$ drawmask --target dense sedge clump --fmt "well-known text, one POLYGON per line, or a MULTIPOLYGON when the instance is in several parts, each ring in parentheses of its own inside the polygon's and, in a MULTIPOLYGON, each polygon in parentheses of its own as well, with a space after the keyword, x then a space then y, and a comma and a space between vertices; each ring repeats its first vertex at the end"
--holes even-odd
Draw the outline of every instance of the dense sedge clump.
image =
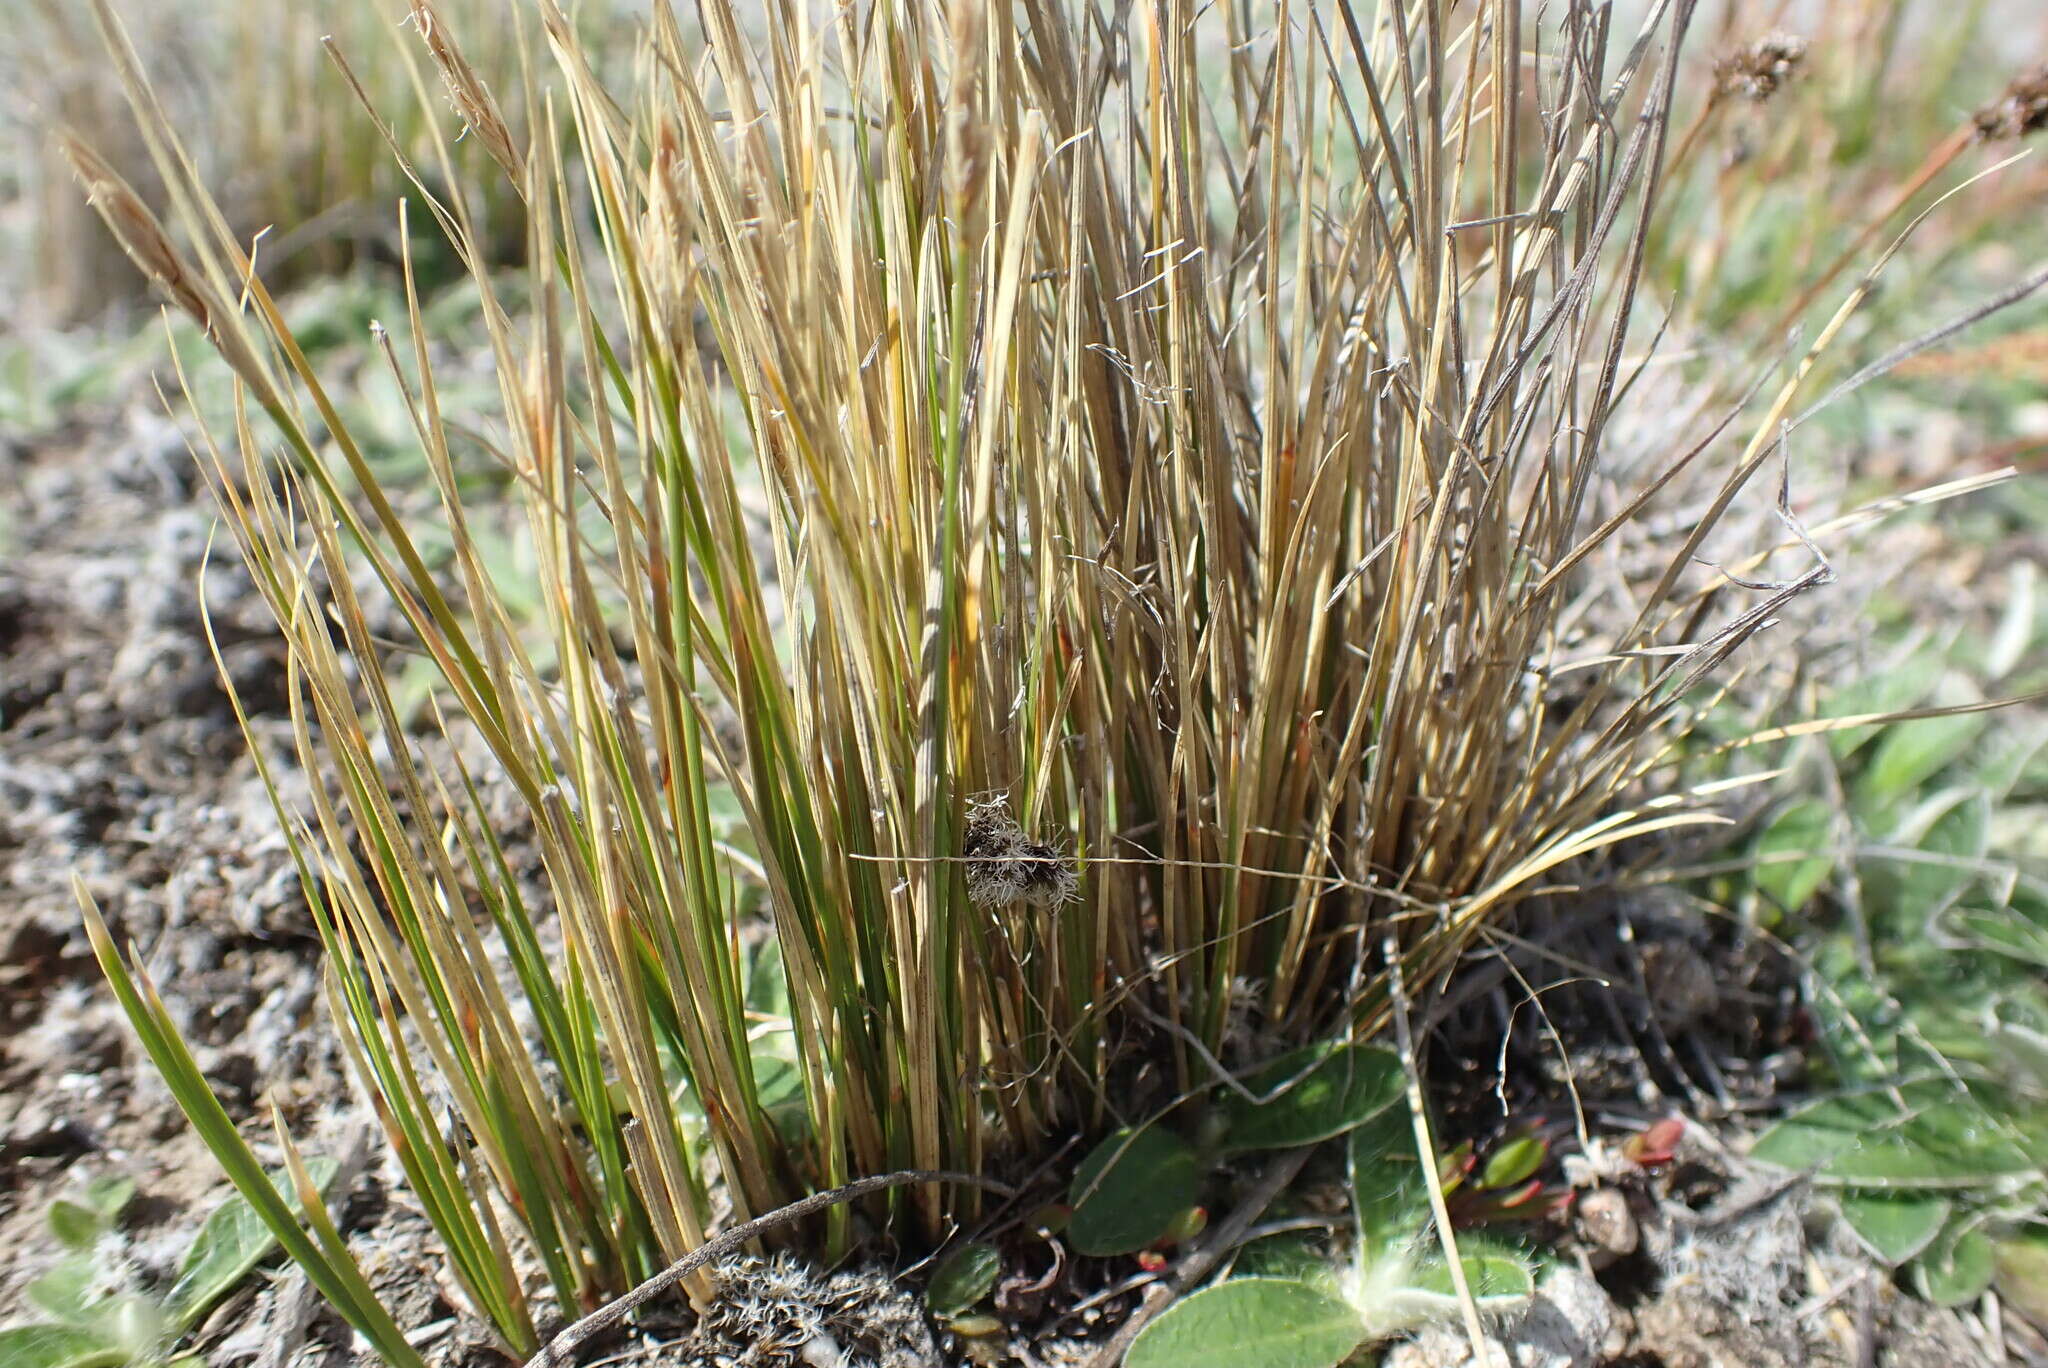
MULTIPOLYGON (((1614 450, 1654 352, 1638 290, 1692 4, 1654 5, 1634 35, 1588 0, 1525 17, 1521 3, 1311 4, 1255 28, 1240 5, 807 4, 655 6, 632 80, 608 85, 555 0, 537 0, 529 91, 478 86, 455 26, 417 0, 414 27, 526 213, 525 268, 491 270, 460 175, 414 201, 471 268, 500 383, 498 405, 449 413, 414 281, 378 338, 440 510, 403 512, 188 166, 118 34, 111 50, 175 189, 177 246, 103 162, 79 162, 131 251, 228 355, 249 410, 204 439, 225 520, 284 633, 308 805, 280 805, 329 954, 334 1017, 464 1290, 517 1353, 536 1343, 526 1260, 564 1312, 589 1307, 699 1244, 719 1212, 741 1219, 861 1174, 1005 1168, 1211 1085, 1214 1058, 1377 1029, 1388 1009, 1388 955, 1426 985, 1491 921, 1572 883, 1600 850, 1703 818, 1669 779, 1701 688, 1784 603, 1829 575, 1797 538, 1742 551, 1723 530, 1799 408, 1804 367, 1746 413, 1662 415, 1653 457, 1614 450), (406 713, 362 601, 374 585, 438 680, 434 708, 406 713), (489 555, 474 470, 510 471, 522 560, 489 555), (517 874, 492 811, 510 801, 533 830, 540 887, 517 874)), ((930 1186, 867 1216, 909 1242, 937 1235, 973 1199, 930 1186)), ((199 1083, 179 1094, 226 1162, 243 1163, 199 1083)), ((174 1036, 129 984, 153 1054, 187 1084, 174 1036)), ((857 1227, 841 1208, 791 1236, 844 1250, 857 1227)), ((333 1295, 361 1326, 377 1314, 337 1262, 333 1295)))

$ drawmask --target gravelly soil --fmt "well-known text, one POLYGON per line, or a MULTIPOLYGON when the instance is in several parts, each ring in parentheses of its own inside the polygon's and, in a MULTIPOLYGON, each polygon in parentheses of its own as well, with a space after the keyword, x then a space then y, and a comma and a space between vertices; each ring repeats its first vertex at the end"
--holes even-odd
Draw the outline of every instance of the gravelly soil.
MULTIPOLYGON (((319 1026, 317 942, 269 801, 206 648, 197 590, 214 520, 176 429, 142 408, 12 446, 0 459, 0 492, 11 552, 0 566, 0 1315, 17 1310, 19 1288, 59 1252, 43 1228, 49 1201, 96 1174, 127 1173, 142 1191, 123 1252, 144 1281, 176 1264, 200 1216, 226 1189, 119 1018, 82 936, 71 880, 76 873, 121 938, 134 944, 231 1113, 253 1119, 275 1104, 313 1152, 339 1153, 344 1135, 359 1133, 332 1033, 319 1026)), ((299 782, 282 713, 281 662, 263 607, 229 549, 206 568, 206 602, 225 660, 282 782, 299 782)), ((215 1364, 253 1357, 261 1341, 214 1350, 215 1364)), ((222 1330, 248 1314, 248 1295, 222 1309, 222 1330)), ((359 1196, 375 1200, 374 1165, 359 1196)), ((313 1342, 337 1328, 315 1322, 313 1342)))

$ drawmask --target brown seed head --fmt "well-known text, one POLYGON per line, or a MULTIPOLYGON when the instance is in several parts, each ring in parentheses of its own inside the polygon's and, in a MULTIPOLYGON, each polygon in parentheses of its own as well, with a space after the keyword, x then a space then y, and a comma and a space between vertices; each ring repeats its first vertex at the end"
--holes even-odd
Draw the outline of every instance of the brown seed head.
POLYGON ((1000 908, 1023 904, 1044 907, 1055 906, 1075 898, 1079 882, 1070 860, 1052 845, 1030 840, 1009 812, 1006 800, 1000 798, 971 805, 962 840, 962 853, 966 858, 966 885, 970 899, 980 907, 1000 908))
POLYGON ((2014 80, 1999 100, 1979 110, 1972 119, 1980 141, 2018 140, 2048 127, 2048 63, 2014 80))
POLYGON ((158 219, 122 175, 82 139, 67 130, 59 134, 59 146, 86 191, 89 204, 97 211, 124 251, 170 302, 197 322, 221 356, 268 404, 274 394, 266 373, 230 313, 204 278, 187 264, 158 219))
POLYGON ((1808 42, 1804 37, 1781 32, 1774 32, 1748 46, 1722 58, 1715 67, 1715 88, 1717 96, 1739 95, 1753 102, 1767 101, 1796 75, 1807 54, 1808 42))
POLYGON ((410 0, 411 18, 440 73, 455 111, 511 180, 516 191, 525 192, 524 161, 496 101, 488 87, 471 66, 431 0, 410 0))

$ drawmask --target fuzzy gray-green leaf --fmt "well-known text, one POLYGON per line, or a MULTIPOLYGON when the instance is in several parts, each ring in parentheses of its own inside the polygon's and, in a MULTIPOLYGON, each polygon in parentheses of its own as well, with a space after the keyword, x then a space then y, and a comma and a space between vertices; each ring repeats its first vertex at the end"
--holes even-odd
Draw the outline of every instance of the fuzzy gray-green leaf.
POLYGON ((35 1324, 0 1330, 0 1368, 114 1368, 129 1361, 130 1350, 113 1338, 97 1331, 69 1326, 35 1324))
POLYGON ((1996 1273, 1996 1250, 1989 1237, 1979 1227, 1945 1231, 1915 1264, 1922 1292, 1929 1301, 1941 1306, 1957 1306, 1975 1300, 1990 1286, 1996 1273))
POLYGON ((98 1259, 89 1251, 68 1254, 22 1289, 24 1298, 41 1311, 68 1325, 92 1327, 109 1293, 100 1276, 98 1259))
POLYGON ((1844 1192, 1839 1200, 1842 1216, 1855 1235, 1876 1257, 1895 1268, 1921 1252, 1936 1236, 1953 1211, 1952 1202, 1941 1196, 1904 1196, 1867 1192, 1844 1192))
POLYGON ((1333 1368, 1347 1359, 1364 1339, 1365 1329, 1353 1308, 1304 1281, 1257 1277, 1236 1279, 1207 1288, 1171 1306, 1139 1334, 1125 1357, 1126 1368, 1333 1368))
POLYGON ((1417 1157, 1412 1122, 1407 1110, 1391 1108, 1350 1134, 1348 1144, 1353 1209, 1361 1240, 1369 1257, 1378 1258, 1407 1243, 1431 1219, 1424 1175, 1417 1157))
MULTIPOLYGON (((181 1331, 192 1324, 251 1271, 276 1245, 278 1239, 251 1205, 238 1194, 227 1198, 207 1217, 181 1263, 178 1277, 165 1302, 172 1323, 181 1331)), ((315 1157, 307 1161, 308 1172, 323 1191, 339 1167, 333 1159, 315 1157)), ((304 1212, 288 1176, 281 1171, 271 1174, 271 1182, 296 1215, 304 1212)))
POLYGON ((1393 1106, 1401 1097, 1405 1080, 1396 1053, 1382 1048, 1345 1043, 1313 1046, 1282 1056, 1244 1080, 1244 1087, 1258 1102, 1231 1089, 1223 1095, 1223 1111, 1229 1124, 1223 1143, 1226 1152, 1289 1148, 1325 1140, 1358 1127, 1393 1106))
MULTIPOLYGON (((1526 1261, 1505 1250, 1461 1250, 1460 1261, 1467 1286, 1475 1301, 1485 1308, 1496 1309, 1528 1300, 1534 1293, 1534 1277, 1526 1261)), ((1420 1264, 1411 1276, 1411 1283, 1417 1290, 1449 1298, 1456 1297, 1455 1284, 1447 1264, 1439 1257, 1420 1264)))

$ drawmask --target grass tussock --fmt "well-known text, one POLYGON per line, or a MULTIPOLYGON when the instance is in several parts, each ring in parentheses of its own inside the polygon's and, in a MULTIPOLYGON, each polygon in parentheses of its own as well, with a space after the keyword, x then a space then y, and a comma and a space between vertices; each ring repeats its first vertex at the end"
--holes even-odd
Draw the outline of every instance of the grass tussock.
MULTIPOLYGON (((378 482, 101 0, 95 1, 173 208, 174 235, 82 140, 68 146, 95 204, 169 299, 202 323, 239 379, 244 411, 203 437, 220 506, 285 638, 308 808, 282 807, 327 949, 334 1018, 462 1288, 518 1354, 538 1342, 520 1264, 537 1259, 563 1312, 587 1311, 736 1221, 853 1178, 902 1170, 1020 1170, 1070 1137, 1142 1120, 1281 1046, 1379 1028, 1395 956, 1409 986, 1430 984, 1480 931, 1624 841, 1707 818, 1659 784, 1729 657, 1828 569, 1808 558, 1784 581, 1737 580, 1698 558, 1777 449, 1808 370, 1861 292, 1744 417, 1703 418, 1646 459, 1610 449, 1650 364, 1643 264, 1661 215, 1690 1, 1652 6, 1637 32, 1595 3, 1309 4, 1256 25, 1236 6, 704 4, 691 25, 657 4, 630 81, 610 81, 555 0, 521 9, 530 78, 513 88, 478 77, 466 26, 414 0, 415 27, 490 166, 434 142, 412 196, 471 269, 495 355, 502 406, 487 416, 444 411, 416 281, 376 341, 406 399, 440 515, 423 520, 378 482), (479 548, 466 471, 510 468, 544 612, 532 622, 479 548), (407 732, 373 595, 441 677, 427 745, 407 732), (494 271, 476 205, 505 187, 522 206, 527 266, 494 271), (488 793, 516 794, 545 874, 539 892, 514 872, 488 793)), ((929 1186, 872 1215, 916 1241, 973 1202, 929 1186)), ((177 1042, 95 923, 101 955, 176 1076, 177 1042)), ((834 1206, 807 1238, 843 1250, 857 1228, 834 1206)), ((333 1247, 333 1294, 373 1322, 333 1247)), ((180 1097, 219 1136, 193 1072, 180 1097)))

